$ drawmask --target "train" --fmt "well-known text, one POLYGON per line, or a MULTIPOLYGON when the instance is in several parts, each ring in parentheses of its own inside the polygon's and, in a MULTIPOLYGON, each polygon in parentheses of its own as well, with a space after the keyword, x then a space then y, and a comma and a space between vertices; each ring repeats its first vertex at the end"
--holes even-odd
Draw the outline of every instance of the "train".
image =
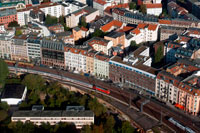
POLYGON ((195 131, 194 131, 190 128, 186 126, 185 126, 173 118, 171 117, 169 118, 168 119, 169 123, 170 122, 184 131, 188 133, 195 133, 195 131))
POLYGON ((34 66, 34 64, 29 62, 20 62, 19 60, 19 62, 11 60, 4 60, 9 66, 13 66, 17 65, 18 67, 29 68, 33 68, 34 66))
POLYGON ((9 69, 13 71, 17 71, 16 70, 19 72, 28 73, 36 74, 49 77, 51 78, 60 80, 74 83, 78 85, 84 86, 85 87, 90 88, 109 95, 110 94, 110 90, 97 86, 94 84, 87 83, 79 80, 70 78, 55 74, 47 72, 45 72, 37 70, 30 69, 24 68, 16 68, 12 66, 9 66, 9 69))

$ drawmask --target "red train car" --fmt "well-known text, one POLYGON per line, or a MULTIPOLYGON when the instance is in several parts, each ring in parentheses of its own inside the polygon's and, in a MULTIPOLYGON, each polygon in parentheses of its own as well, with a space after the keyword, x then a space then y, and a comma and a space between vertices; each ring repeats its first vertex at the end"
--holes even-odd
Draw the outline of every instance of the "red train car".
POLYGON ((100 91, 107 94, 110 94, 110 91, 107 89, 103 88, 93 85, 93 89, 96 90, 100 91))

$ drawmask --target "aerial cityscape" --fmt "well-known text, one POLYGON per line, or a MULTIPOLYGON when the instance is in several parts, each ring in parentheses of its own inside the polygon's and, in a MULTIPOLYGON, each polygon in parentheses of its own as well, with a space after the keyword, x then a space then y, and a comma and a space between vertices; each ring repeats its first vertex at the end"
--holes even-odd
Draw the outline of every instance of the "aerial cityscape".
POLYGON ((63 133, 67 132, 72 133, 200 133, 200 0, 0 0, 0 132, 5 133, 63 133))

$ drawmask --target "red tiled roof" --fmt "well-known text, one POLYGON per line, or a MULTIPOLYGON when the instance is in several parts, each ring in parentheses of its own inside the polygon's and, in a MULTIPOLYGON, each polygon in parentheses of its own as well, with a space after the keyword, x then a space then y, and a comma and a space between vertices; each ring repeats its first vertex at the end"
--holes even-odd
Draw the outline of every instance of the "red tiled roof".
POLYGON ((172 24, 171 20, 169 20, 159 19, 159 23, 162 24, 172 24))
POLYGON ((106 3, 106 1, 102 0, 95 0, 93 1, 101 5, 105 5, 106 3))
POLYGON ((81 29, 83 31, 88 31, 88 29, 82 26, 81 29))
POLYGON ((128 26, 124 26, 122 30, 124 32, 130 31, 130 30, 134 29, 134 27, 128 26))
POLYGON ((146 8, 162 8, 162 4, 158 3, 159 4, 146 4, 146 8))
POLYGON ((148 29, 149 30, 155 31, 156 30, 158 25, 154 24, 149 24, 148 29))
POLYGON ((139 28, 135 28, 135 29, 131 31, 132 33, 138 35, 140 32, 139 28))
POLYGON ((148 25, 144 23, 139 23, 137 27, 137 28, 142 29, 143 29, 148 25))
POLYGON ((123 3, 125 4, 121 4, 112 6, 109 6, 103 11, 108 13, 111 14, 111 9, 118 8, 129 8, 129 4, 127 3, 123 3))
POLYGON ((120 27, 124 24, 122 22, 117 20, 114 20, 101 27, 101 29, 104 33, 105 32, 109 31, 112 26, 120 27))

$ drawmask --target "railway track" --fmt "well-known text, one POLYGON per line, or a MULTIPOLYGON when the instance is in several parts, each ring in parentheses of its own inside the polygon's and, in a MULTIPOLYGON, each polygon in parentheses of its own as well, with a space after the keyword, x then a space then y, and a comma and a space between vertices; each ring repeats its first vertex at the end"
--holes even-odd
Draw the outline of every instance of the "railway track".
MULTIPOLYGON (((68 79, 72 79, 76 80, 89 84, 94 84, 103 88, 109 89, 111 93, 110 94, 109 96, 115 99, 128 106, 130 104, 130 100, 129 97, 130 93, 126 91, 123 90, 123 91, 116 87, 110 85, 101 81, 97 80, 93 78, 81 76, 77 74, 73 74, 69 72, 46 68, 40 67, 36 67, 29 69, 23 68, 19 68, 18 71, 21 70, 22 72, 29 73, 39 74, 45 76, 49 76, 52 80, 52 78, 57 79, 60 83, 66 76, 68 79)), ((152 116, 158 120, 160 120, 161 116, 160 108, 161 106, 151 102, 150 103, 144 106, 144 112, 152 116)), ((168 114, 169 117, 173 117, 185 125, 186 125, 192 129, 197 132, 200 132, 200 129, 192 124, 193 122, 189 119, 187 119, 187 121, 180 119, 182 118, 177 117, 177 114, 173 112, 166 109, 167 108, 162 107, 162 110, 164 114, 168 114)), ((164 115, 163 118, 162 116, 163 123, 167 125, 173 129, 177 132, 183 132, 171 123, 165 119, 164 115)), ((136 102, 132 102, 131 100, 131 106, 135 106, 134 107, 139 109, 140 106, 142 102, 142 100, 140 100, 136 102)), ((12 67, 10 67, 8 68, 12 71, 16 71, 16 68, 12 67)), ((73 81, 72 80, 71 85, 75 85, 73 81)), ((76 85, 76 87, 80 87, 80 85, 76 85)), ((70 83, 69 81, 68 84, 70 83)), ((82 86, 85 87, 87 86, 82 86)), ((132 97, 134 96, 133 94, 132 97)))

